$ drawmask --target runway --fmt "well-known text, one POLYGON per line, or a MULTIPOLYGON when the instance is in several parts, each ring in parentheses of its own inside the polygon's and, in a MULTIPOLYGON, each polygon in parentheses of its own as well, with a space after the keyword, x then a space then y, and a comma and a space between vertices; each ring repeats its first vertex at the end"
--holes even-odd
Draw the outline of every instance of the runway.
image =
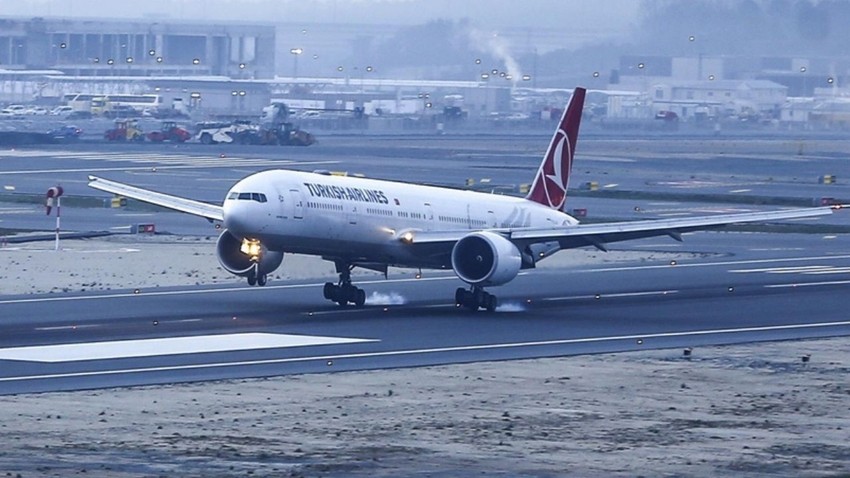
POLYGON ((453 290, 462 284, 451 274, 433 273, 418 279, 407 276, 360 282, 369 295, 365 309, 341 308, 322 301, 320 282, 273 283, 264 288, 234 287, 197 287, 65 295, 6 297, 0 303, 0 393, 5 394, 338 371, 408 367, 480 361, 502 360, 843 335, 850 334, 844 296, 850 285, 850 246, 846 239, 806 235, 781 235, 770 250, 763 249, 767 235, 700 233, 688 237, 686 250, 700 252, 687 261, 585 266, 566 269, 542 269, 525 273, 505 287, 491 289, 500 295, 502 305, 496 313, 469 313, 452 305, 453 290))
MULTIPOLYGON (((526 271, 508 285, 491 289, 502 301, 496 314, 469 313, 453 306, 454 289, 463 284, 451 273, 426 272, 420 280, 409 274, 359 283, 367 292, 367 306, 361 310, 337 307, 321 299, 322 281, 272 283, 268 287, 204 286, 0 298, 0 394, 82 389, 232 378, 460 363, 842 335, 850 333, 844 298, 850 284, 850 245, 846 236, 825 234, 698 233, 687 236, 684 245, 663 238, 623 244, 631 250, 688 253, 686 260, 587 265, 526 271)), ((491 138, 395 139, 336 138, 313 149, 213 148, 202 146, 92 145, 2 152, 4 186, 8 192, 38 194, 59 181, 70 195, 98 194, 85 187, 86 175, 92 173, 162 191, 217 203, 233 182, 255 170, 274 167, 339 170, 392 179, 404 179, 459 186, 470 176, 494 185, 518 182, 520 169, 531 178, 546 138, 514 138, 509 142, 491 138)), ((847 186, 818 186, 811 165, 816 158, 824 173, 840 164, 827 145, 808 145, 807 155, 789 155, 787 145, 743 144, 727 157, 705 156, 705 144, 685 144, 685 152, 669 153, 666 141, 636 152, 605 140, 581 145, 589 152, 577 163, 575 184, 603 178, 602 189, 664 190, 787 197, 847 196, 847 186)), ((157 223, 159 231, 213 236, 217 233, 207 221, 170 213, 103 208, 63 210, 66 228, 120 230, 134 223, 157 223)), ((753 206, 628 199, 569 198, 570 207, 589 208, 588 217, 649 218, 753 210, 753 206)), ((0 226, 51 229, 53 224, 38 205, 17 204, 0 207, 0 226)), ((844 225, 850 223, 847 213, 817 223, 844 225)))

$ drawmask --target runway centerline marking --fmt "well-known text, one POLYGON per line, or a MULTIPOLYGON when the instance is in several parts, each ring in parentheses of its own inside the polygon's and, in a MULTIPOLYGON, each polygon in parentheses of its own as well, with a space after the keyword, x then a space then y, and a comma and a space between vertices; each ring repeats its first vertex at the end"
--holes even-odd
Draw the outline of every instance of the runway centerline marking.
POLYGON ((269 365, 316 361, 332 361, 346 359, 357 359, 414 355, 485 350, 494 350, 527 347, 578 344, 628 340, 632 341, 659 338, 674 338, 743 333, 795 330, 850 326, 850 321, 804 324, 795 324, 727 329, 702 330, 651 334, 641 334, 542 341, 432 348, 331 355, 223 362, 199 364, 149 367, 81 372, 58 373, 0 378, 0 383, 33 380, 74 378, 104 376, 121 374, 165 372, 188 370, 198 370, 229 367, 269 365))
POLYGON ((629 292, 627 293, 601 293, 597 295, 586 295, 568 296, 545 298, 542 300, 547 301, 554 301, 577 300, 600 298, 623 298, 636 297, 655 296, 662 295, 660 296, 675 294, 679 292, 678 290, 659 290, 657 291, 629 292))
POLYGON ((0 359, 9 360, 52 363, 97 360, 155 357, 170 355, 242 351, 264 349, 371 342, 376 340, 370 339, 265 333, 237 333, 232 334, 193 336, 77 343, 6 348, 0 349, 0 359))

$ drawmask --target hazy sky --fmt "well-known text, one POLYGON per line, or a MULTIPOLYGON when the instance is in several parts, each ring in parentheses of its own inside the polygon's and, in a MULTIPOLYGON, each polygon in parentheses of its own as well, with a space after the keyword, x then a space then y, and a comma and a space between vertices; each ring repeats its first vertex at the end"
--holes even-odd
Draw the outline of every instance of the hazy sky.
POLYGON ((437 18, 468 18, 478 26, 489 28, 511 27, 581 29, 594 29, 615 34, 636 21, 640 2, 636 0, 359 0, 146 0, 142 1, 66 0, 0 0, 0 15, 7 16, 81 17, 162 20, 219 21, 223 20, 271 23, 323 22, 353 23, 416 24, 437 18))

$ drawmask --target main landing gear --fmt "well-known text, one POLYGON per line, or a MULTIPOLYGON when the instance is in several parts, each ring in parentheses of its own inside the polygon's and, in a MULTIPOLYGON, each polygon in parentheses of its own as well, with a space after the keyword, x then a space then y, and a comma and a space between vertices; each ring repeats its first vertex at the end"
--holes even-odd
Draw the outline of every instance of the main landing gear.
POLYGON ((354 267, 347 263, 338 261, 335 264, 340 277, 338 285, 330 282, 324 283, 323 294, 326 299, 336 302, 341 306, 345 306, 349 303, 353 303, 358 308, 363 307, 366 299, 366 295, 364 290, 352 285, 351 280, 351 271, 354 267))
POLYGON ((498 306, 498 299, 495 295, 485 292, 482 287, 473 285, 469 290, 462 288, 456 289, 455 301, 458 306, 461 306, 473 311, 483 308, 490 312, 494 312, 498 306))

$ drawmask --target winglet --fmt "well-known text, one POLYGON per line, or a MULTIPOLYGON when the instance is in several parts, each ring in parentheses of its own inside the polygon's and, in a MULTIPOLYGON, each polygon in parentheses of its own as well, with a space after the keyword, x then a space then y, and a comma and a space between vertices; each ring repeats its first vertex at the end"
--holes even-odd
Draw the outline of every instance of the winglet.
POLYGON ((561 210, 564 206, 580 123, 586 90, 578 86, 574 91, 556 130, 530 189, 526 199, 542 204, 551 208, 561 210))

